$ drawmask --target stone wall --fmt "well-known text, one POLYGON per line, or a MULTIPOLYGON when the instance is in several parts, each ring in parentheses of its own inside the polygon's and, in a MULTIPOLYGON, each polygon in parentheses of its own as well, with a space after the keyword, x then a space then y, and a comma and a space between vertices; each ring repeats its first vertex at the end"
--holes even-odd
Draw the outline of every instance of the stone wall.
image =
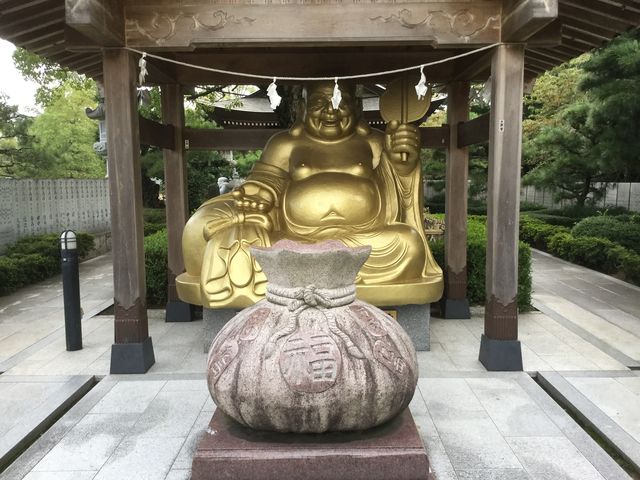
POLYGON ((0 251, 6 246, 23 237, 48 233, 57 233, 69 228, 79 232, 102 233, 110 230, 110 215, 108 179, 54 179, 32 180, 0 179, 0 251))
MULTIPOLYGON (((596 202, 596 206, 605 209, 608 207, 619 206, 634 212, 640 212, 640 183, 606 183, 605 196, 596 202)), ((543 205, 550 208, 559 208, 570 205, 574 203, 566 200, 559 202, 555 201, 553 189, 543 189, 530 186, 523 186, 521 190, 521 201, 543 205)))
MULTIPOLYGON (((604 197, 596 202, 596 206, 604 209, 614 206, 620 206, 634 212, 640 212, 640 183, 607 183, 604 197)), ((545 189, 532 186, 521 186, 521 202, 526 202, 544 206, 550 208, 561 208, 566 206, 570 206, 573 202, 566 200, 558 202, 555 199, 554 190, 549 188, 545 189)), ((442 195, 444 183, 443 181, 426 181, 424 185, 424 194, 427 201, 438 195, 442 195)), ((479 195, 476 199, 484 199, 484 195, 479 195)))

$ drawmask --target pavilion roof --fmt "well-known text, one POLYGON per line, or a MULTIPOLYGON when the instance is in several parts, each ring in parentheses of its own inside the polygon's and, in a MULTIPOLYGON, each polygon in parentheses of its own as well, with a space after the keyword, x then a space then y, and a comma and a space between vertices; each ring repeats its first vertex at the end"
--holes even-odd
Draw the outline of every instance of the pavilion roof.
MULTIPOLYGON (((200 60, 210 66, 222 62, 221 68, 241 64, 245 70, 269 71, 277 61, 281 70, 295 75, 310 71, 310 62, 297 62, 295 54, 312 52, 318 58, 327 59, 336 58, 334 63, 324 59, 326 70, 336 74, 346 74, 366 68, 395 68, 423 63, 420 59, 428 53, 429 59, 452 55, 455 51, 451 46, 436 49, 432 46, 385 44, 382 38, 379 45, 368 47, 316 47, 304 51, 294 46, 280 46, 276 49, 264 50, 264 46, 225 48, 214 45, 189 51, 179 49, 157 52, 177 59, 196 63, 200 60), (266 53, 264 64, 243 62, 257 53, 266 53), (350 57, 357 60, 350 63, 350 57), (344 57, 336 56, 337 51, 344 57)), ((530 79, 568 60, 599 46, 623 32, 640 25, 640 0, 558 0, 559 17, 544 29, 554 30, 562 36, 558 45, 527 44, 525 73, 530 79)), ((0 37, 67 68, 97 79, 102 75, 101 52, 94 48, 82 51, 83 35, 65 24, 65 0, 0 0, 0 37)), ((173 72, 180 83, 191 84, 220 82, 231 83, 236 79, 223 76, 200 79, 195 73, 180 75, 180 69, 174 67, 173 72)), ((150 82, 162 83, 170 77, 153 60, 150 64, 150 82)), ((117 4, 115 0, 95 0, 102 5, 117 4)), ((75 1, 67 0, 67 8, 74 8, 75 1)), ((506 0, 505 4, 513 3, 517 0, 506 0)), ((312 72, 316 75, 322 71, 317 69, 312 72)), ((476 76, 487 72, 474 72, 476 76)))

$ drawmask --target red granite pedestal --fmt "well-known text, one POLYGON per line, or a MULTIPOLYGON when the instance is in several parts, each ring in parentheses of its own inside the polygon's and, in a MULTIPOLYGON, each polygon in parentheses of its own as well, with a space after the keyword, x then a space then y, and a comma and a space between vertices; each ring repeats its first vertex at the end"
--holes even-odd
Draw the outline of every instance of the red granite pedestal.
POLYGON ((219 410, 215 412, 208 428, 198 446, 192 463, 192 480, 214 480, 222 479, 247 480, 428 480, 429 476, 429 463, 426 451, 411 414, 407 408, 400 416, 384 425, 362 432, 314 434, 285 434, 255 431, 240 425, 219 410))

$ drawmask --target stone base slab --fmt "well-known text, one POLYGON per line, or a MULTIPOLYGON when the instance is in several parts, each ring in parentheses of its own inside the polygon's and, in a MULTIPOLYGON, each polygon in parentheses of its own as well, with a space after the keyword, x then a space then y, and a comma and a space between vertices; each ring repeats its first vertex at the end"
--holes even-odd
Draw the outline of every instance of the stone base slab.
MULTIPOLYGON (((405 305, 388 307, 384 307, 384 310, 395 310, 397 313, 397 320, 411 338, 417 351, 430 351, 430 304, 423 304, 421 305, 405 305)), ((213 309, 203 308, 203 322, 204 326, 203 341, 203 351, 207 353, 216 335, 229 320, 234 317, 237 312, 235 309, 213 309)))
POLYGON ((482 334, 480 347, 479 360, 488 371, 523 371, 523 366, 521 344, 519 340, 500 340, 492 339, 482 334))
POLYGON ((443 298, 440 302, 440 308, 442 317, 446 319, 470 319, 471 315, 468 300, 466 299, 453 299, 443 298))
POLYGON ((151 337, 147 337, 143 342, 137 343, 121 343, 112 345, 111 353, 110 374, 139 374, 146 373, 155 362, 153 346, 151 337))
POLYGON ((166 307, 165 322, 189 322, 195 320, 194 309, 194 305, 178 300, 167 302, 166 307))
POLYGON ((429 480, 429 459, 411 414, 407 408, 402 414, 384 425, 362 432, 314 434, 288 434, 255 431, 240 425, 219 410, 215 412, 208 428, 199 443, 192 464, 192 480, 232 479, 237 480, 407 480, 429 480))
POLYGON ((388 308, 395 309, 397 313, 397 321, 409 335, 412 340, 417 351, 430 351, 430 308, 431 304, 422 304, 418 305, 404 305, 388 308))
POLYGON ((215 309, 203 308, 203 323, 204 327, 203 338, 203 351, 207 354, 214 339, 227 322, 235 316, 237 312, 235 309, 215 309))

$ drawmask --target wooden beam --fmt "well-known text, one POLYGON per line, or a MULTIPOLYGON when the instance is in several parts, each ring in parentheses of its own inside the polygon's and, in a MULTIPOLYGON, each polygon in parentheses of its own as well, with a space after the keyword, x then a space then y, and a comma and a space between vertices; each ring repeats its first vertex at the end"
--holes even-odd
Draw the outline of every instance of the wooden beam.
POLYGON ((482 337, 479 359, 488 370, 522 370, 522 359, 521 346, 518 340, 518 242, 522 131, 524 55, 524 46, 504 44, 496 48, 492 66, 492 83, 487 204, 486 300, 484 333, 482 337))
POLYGON ((65 19, 66 25, 76 30, 84 35, 100 46, 112 47, 115 46, 123 46, 125 43, 124 30, 124 12, 122 0, 65 0, 65 19))
POLYGON ((526 41, 536 33, 555 20, 558 16, 558 0, 516 0, 509 3, 510 7, 503 13, 501 37, 502 42, 522 42, 526 41))
POLYGON ((616 32, 623 32, 628 29, 631 25, 628 20, 626 21, 608 16, 586 9, 562 2, 560 5, 560 14, 562 17, 576 19, 587 24, 599 27, 606 25, 607 29, 612 29, 616 32))
MULTIPOLYGON (((340 75, 351 75, 379 71, 382 64, 386 70, 413 66, 454 55, 461 51, 453 49, 434 50, 428 46, 422 45, 408 51, 404 48, 397 47, 375 48, 357 48, 351 47, 337 48, 270 48, 266 50, 255 48, 228 48, 208 49, 203 52, 176 52, 174 56, 176 60, 191 64, 207 66, 214 65, 220 69, 255 73, 270 76, 300 76, 304 77, 340 75)), ((215 85, 256 83, 267 86, 271 79, 255 80, 179 66, 175 70, 177 83, 184 85, 194 85, 211 84, 215 85)), ((453 76, 454 62, 446 63, 425 68, 425 75, 432 81, 447 81, 453 76)), ((387 83, 394 77, 388 76, 367 79, 373 83, 387 83)), ((278 84, 300 84, 299 80, 289 82, 278 80, 278 84)))
POLYGON ((444 296, 441 302, 443 318, 458 319, 470 318, 469 304, 467 297, 467 233, 468 165, 469 157, 468 148, 460 146, 459 135, 459 126, 469 118, 469 104, 470 82, 457 82, 448 86, 447 107, 447 122, 450 127, 450 136, 447 152, 445 190, 445 264, 444 273, 445 279, 444 296))
MULTIPOLYGON (((222 129, 206 129, 184 128, 184 137, 189 149, 198 150, 249 150, 262 149, 270 138, 282 130, 272 129, 232 129, 228 128, 222 129)), ((446 148, 449 141, 449 125, 444 125, 440 127, 420 127, 421 139, 423 148, 446 148)))
POLYGON ((527 41, 527 46, 546 47, 554 47, 562 43, 562 22, 558 19, 556 19, 531 36, 527 41))
POLYGON ((137 65, 132 54, 126 50, 113 49, 104 51, 104 81, 106 116, 109 149, 108 153, 114 277, 115 342, 111 352, 111 373, 144 373, 154 362, 153 349, 149 335, 146 305, 145 266, 144 260, 140 147, 138 119, 138 105, 136 84, 137 76, 137 65))
POLYGON ((176 148, 175 139, 175 127, 172 125, 167 125, 150 120, 140 115, 139 118, 140 144, 153 146, 161 148, 174 150, 176 148))
POLYGON ((460 122, 457 127, 458 133, 457 132, 458 148, 467 147, 476 144, 485 143, 489 141, 490 121, 490 117, 489 113, 470 120, 460 122))
POLYGON ((144 49, 190 49, 220 45, 297 45, 333 45, 338 46, 353 45, 424 44, 441 46, 489 44, 499 41, 502 1, 484 0, 480 2, 445 2, 434 0, 400 2, 341 2, 339 6, 325 2, 301 5, 284 1, 262 3, 239 1, 219 3, 212 7, 211 2, 125 2, 127 46, 144 49))
POLYGON ((489 73, 493 52, 490 50, 473 56, 471 58, 459 60, 455 63, 455 73, 452 79, 452 83, 463 81, 481 81, 485 80, 489 77, 489 73))

